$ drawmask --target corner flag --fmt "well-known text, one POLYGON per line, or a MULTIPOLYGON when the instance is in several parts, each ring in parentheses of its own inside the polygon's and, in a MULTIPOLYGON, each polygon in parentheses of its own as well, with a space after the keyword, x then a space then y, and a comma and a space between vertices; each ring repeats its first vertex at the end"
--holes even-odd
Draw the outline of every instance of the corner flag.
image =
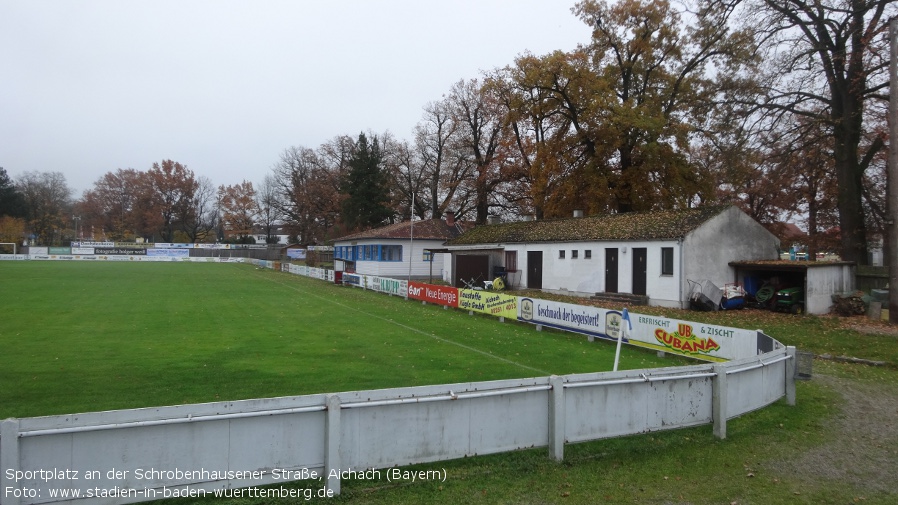
POLYGON ((623 308, 622 315, 622 324, 618 336, 615 358, 614 362, 613 371, 617 371, 618 368, 621 345, 625 332, 629 337, 629 332, 632 331, 632 324, 630 318, 629 313, 627 308, 623 308))

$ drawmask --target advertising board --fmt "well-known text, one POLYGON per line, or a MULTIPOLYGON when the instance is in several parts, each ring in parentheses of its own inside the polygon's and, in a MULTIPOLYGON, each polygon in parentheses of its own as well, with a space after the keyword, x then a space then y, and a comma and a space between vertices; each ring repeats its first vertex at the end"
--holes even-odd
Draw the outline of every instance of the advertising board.
POLYGON ((491 315, 498 317, 508 317, 513 319, 517 318, 518 312, 518 297, 495 291, 460 289, 458 308, 491 315))
MULTIPOLYGON (((630 312, 630 319, 633 329, 621 335, 624 342, 637 346, 709 361, 723 361, 757 354, 757 331, 739 329, 641 314, 630 312)), ((519 320, 616 341, 622 329, 621 312, 589 306, 570 304, 540 299, 522 298, 519 304, 519 320)))
POLYGON ((189 249, 147 249, 147 257, 153 257, 160 258, 158 257, 177 258, 186 258, 190 256, 190 252, 189 249))
POLYGON ((407 289, 407 281, 394 279, 385 277, 373 276, 368 276, 366 279, 366 288, 391 295, 405 296, 407 289))
POLYGON ((408 298, 427 302, 445 306, 457 308, 459 305, 459 289, 454 287, 433 285, 411 281, 408 284, 408 298))
POLYGON ((104 248, 97 247, 95 250, 95 254, 102 255, 147 255, 147 248, 137 248, 115 247, 102 247, 104 248))

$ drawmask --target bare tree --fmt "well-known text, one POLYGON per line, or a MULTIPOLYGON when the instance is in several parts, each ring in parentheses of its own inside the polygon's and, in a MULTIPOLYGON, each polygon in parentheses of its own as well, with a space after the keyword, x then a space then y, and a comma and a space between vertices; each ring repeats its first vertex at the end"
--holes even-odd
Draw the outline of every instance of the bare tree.
POLYGON ((266 243, 270 244, 277 243, 277 237, 274 232, 277 225, 283 223, 281 210, 282 206, 279 189, 275 177, 271 174, 267 174, 263 179, 256 192, 256 206, 258 210, 257 221, 264 231, 266 236, 266 243))
POLYGON ((62 243, 67 222, 71 221, 71 191, 63 174, 59 172, 26 172, 18 180, 16 186, 18 191, 24 199, 27 215, 26 219, 30 233, 36 237, 37 244, 58 245, 62 243))
POLYGON ((448 99, 428 103, 424 108, 424 116, 415 128, 414 157, 420 164, 420 177, 422 204, 428 205, 431 218, 441 218, 446 211, 452 209, 458 216, 462 216, 471 206, 471 195, 465 184, 473 172, 473 165, 468 157, 460 153, 459 136, 459 124, 455 121, 448 99))
POLYGON ((350 145, 344 142, 344 137, 338 137, 331 142, 323 145, 317 151, 303 147, 290 147, 281 154, 279 162, 273 167, 274 183, 279 194, 277 201, 280 213, 299 243, 309 245, 322 242, 328 238, 329 231, 336 225, 340 215, 339 178, 351 152, 350 145))
POLYGON ((838 201, 842 259, 867 264, 867 224, 863 200, 865 172, 885 145, 883 136, 871 130, 867 116, 878 108, 883 109, 888 99, 888 19, 896 13, 896 4, 891 0, 753 0, 758 16, 751 19, 753 25, 760 28, 758 35, 767 51, 768 68, 764 100, 753 105, 768 111, 775 120, 792 121, 791 116, 798 116, 825 123, 831 133, 835 172, 838 183, 838 201))
POLYGON ((486 222, 491 209, 498 204, 494 198, 494 192, 505 180, 502 173, 502 167, 507 154, 503 137, 507 132, 502 106, 497 96, 476 79, 466 81, 460 81, 454 85, 447 100, 450 108, 453 120, 458 126, 457 144, 466 159, 472 164, 473 170, 470 180, 473 190, 474 199, 475 222, 482 224, 486 222))
POLYGON ((182 212, 183 217, 181 227, 190 242, 196 243, 214 241, 215 237, 214 231, 218 225, 219 216, 217 206, 218 201, 217 190, 209 177, 201 176, 196 179, 196 188, 193 194, 189 199, 185 199, 186 208, 182 212))

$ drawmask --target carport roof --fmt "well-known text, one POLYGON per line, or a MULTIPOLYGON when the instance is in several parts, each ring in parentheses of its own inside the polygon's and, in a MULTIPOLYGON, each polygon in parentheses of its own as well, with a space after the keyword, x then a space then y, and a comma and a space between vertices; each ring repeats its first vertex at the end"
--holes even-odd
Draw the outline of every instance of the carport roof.
POLYGON ((781 260, 758 260, 756 261, 744 261, 730 262, 729 266, 750 270, 789 271, 804 271, 810 268, 815 268, 846 265, 854 265, 854 262, 838 261, 803 261, 781 260))

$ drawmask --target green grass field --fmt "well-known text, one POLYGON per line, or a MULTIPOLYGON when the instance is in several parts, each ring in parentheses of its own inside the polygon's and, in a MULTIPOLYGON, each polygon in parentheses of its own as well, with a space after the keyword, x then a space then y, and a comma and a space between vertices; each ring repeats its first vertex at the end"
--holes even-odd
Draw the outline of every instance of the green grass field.
MULTIPOLYGON (((530 325, 498 322, 493 318, 438 307, 240 264, 44 262, 4 262, 0 264, 2 286, 0 336, 0 418, 21 417, 178 404, 575 373, 608 370, 613 363, 614 344, 589 342, 583 335, 536 330, 530 325)), ((673 366, 687 362, 624 346, 620 368, 673 366)))
MULTIPOLYGON (((0 418, 220 400, 609 370, 615 346, 560 332, 535 332, 532 326, 454 311, 245 265, 168 263, 0 262, 0 418)), ((782 402, 729 421, 726 440, 715 439, 709 426, 568 445, 561 464, 550 459, 543 448, 422 465, 420 469, 446 468, 447 482, 396 483, 385 481, 344 481, 341 496, 321 503, 402 505, 458 503, 491 504, 833 504, 856 503, 891 505, 898 500, 893 469, 898 467, 898 430, 893 425, 898 396, 898 341, 894 335, 862 333, 849 328, 857 321, 812 316, 800 317, 756 311, 702 313, 641 306, 641 312, 729 326, 763 329, 786 344, 815 352, 885 360, 891 365, 879 368, 817 361, 814 381, 798 383, 798 405, 791 407, 782 402), (868 392, 848 401, 846 390, 868 392)), ((624 346, 622 364, 626 368, 670 366, 688 362, 624 346)), ((207 505, 307 504, 302 499, 199 499, 207 505)), ((300 488, 310 483, 296 482, 283 485, 300 488)), ((168 500, 179 505, 197 500, 168 500)))

